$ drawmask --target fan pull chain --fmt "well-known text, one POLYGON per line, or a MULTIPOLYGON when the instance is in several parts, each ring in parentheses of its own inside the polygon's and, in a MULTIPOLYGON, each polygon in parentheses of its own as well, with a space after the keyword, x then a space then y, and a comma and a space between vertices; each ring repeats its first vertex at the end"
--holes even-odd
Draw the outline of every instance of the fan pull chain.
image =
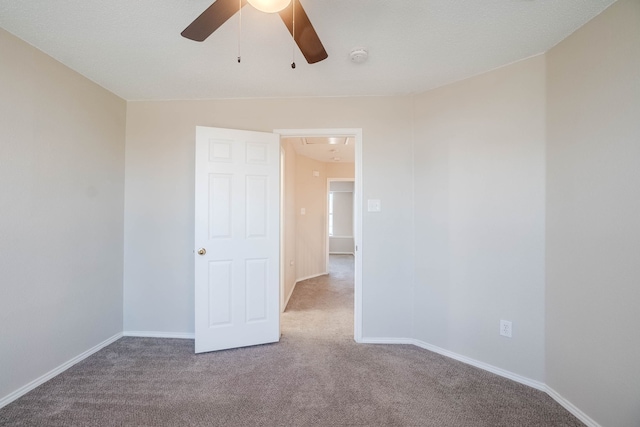
POLYGON ((242 0, 238 0, 239 5, 239 9, 238 40, 238 53, 237 62, 241 64, 241 40, 242 20, 242 0))
POLYGON ((295 36, 295 10, 296 0, 293 0, 292 3, 292 36, 293 40, 292 49, 292 61, 291 65, 292 69, 296 69, 295 58, 295 49, 296 45, 295 36))

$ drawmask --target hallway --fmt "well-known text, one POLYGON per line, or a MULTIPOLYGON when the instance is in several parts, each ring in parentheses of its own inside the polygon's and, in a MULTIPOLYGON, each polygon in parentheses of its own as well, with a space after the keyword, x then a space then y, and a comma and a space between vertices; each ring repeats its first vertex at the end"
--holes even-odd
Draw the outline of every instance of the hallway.
POLYGON ((292 339, 305 338, 319 338, 323 337, 341 341, 353 341, 353 334, 354 316, 353 312, 354 282, 354 257, 350 255, 330 255, 329 268, 329 274, 306 280, 298 283, 283 315, 281 329, 283 338, 288 337, 292 339))

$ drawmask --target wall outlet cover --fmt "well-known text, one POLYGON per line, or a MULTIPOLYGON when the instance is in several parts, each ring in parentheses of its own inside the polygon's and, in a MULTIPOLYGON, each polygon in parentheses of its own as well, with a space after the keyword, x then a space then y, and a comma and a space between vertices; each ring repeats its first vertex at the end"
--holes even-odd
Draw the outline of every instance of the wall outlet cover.
POLYGON ((510 321, 504 320, 500 320, 500 335, 503 336, 510 338, 512 337, 512 322, 510 321))
POLYGON ((381 210, 381 201, 378 199, 369 199, 368 202, 368 212, 380 212, 381 210))

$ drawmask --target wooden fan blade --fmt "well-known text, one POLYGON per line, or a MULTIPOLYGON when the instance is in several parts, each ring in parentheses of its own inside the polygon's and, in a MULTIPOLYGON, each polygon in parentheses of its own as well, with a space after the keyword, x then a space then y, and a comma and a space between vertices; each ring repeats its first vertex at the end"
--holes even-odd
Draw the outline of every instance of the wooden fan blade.
POLYGON ((196 41, 202 42, 244 6, 248 2, 245 0, 217 0, 209 7, 180 34, 184 37, 196 41))
POLYGON ((294 34, 293 27, 293 2, 295 2, 295 41, 309 64, 312 64, 326 59, 328 55, 299 0, 293 0, 291 5, 279 12, 280 16, 292 35, 294 34))

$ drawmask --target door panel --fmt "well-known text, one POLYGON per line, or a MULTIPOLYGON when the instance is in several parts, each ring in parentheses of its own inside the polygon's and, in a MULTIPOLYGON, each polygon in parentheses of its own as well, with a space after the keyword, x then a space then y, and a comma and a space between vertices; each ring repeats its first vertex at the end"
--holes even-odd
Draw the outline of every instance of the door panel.
POLYGON ((274 134, 215 128, 196 127, 195 236, 196 249, 195 262, 195 341, 196 353, 274 342, 279 340, 279 210, 280 206, 279 159, 279 136, 274 134), (204 249, 206 253, 198 254, 197 249, 204 249))

